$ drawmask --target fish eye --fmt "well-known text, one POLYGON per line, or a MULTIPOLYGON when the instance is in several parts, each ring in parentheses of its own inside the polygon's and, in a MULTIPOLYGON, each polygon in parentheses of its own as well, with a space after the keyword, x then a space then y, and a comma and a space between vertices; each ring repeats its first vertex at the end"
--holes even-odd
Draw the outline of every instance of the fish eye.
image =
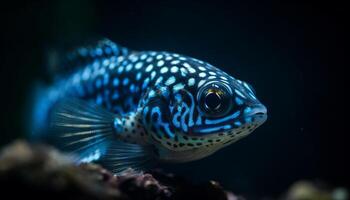
POLYGON ((221 93, 220 91, 210 90, 205 94, 204 104, 207 109, 212 110, 216 110, 220 109, 221 105, 222 98, 223 98, 221 93))
POLYGON ((224 116, 230 109, 232 105, 232 101, 230 101, 230 93, 229 89, 225 86, 221 84, 217 83, 210 83, 212 84, 208 84, 202 88, 201 89, 198 96, 198 99, 201 111, 208 117, 217 117, 224 116))

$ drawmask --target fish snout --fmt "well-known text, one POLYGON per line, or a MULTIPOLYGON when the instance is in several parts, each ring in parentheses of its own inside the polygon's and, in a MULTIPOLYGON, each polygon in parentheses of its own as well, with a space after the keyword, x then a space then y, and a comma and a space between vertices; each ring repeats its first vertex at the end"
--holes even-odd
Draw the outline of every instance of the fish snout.
POLYGON ((248 107, 244 110, 244 114, 246 119, 253 119, 251 120, 255 123, 261 124, 264 123, 267 119, 267 108, 262 104, 258 104, 250 107, 248 107))

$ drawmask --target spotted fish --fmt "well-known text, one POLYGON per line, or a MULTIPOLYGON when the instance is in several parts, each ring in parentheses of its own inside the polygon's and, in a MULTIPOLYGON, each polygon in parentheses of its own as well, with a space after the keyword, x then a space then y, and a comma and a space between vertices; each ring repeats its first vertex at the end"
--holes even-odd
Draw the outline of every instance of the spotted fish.
POLYGON ((97 161, 116 172, 120 172, 129 167, 141 169, 148 164, 159 161, 170 162, 188 162, 206 157, 246 136, 259 126, 264 123, 267 118, 267 111, 265 107, 257 98, 254 90, 251 85, 235 78, 206 62, 193 58, 175 53, 148 51, 131 51, 107 39, 103 39, 90 46, 80 47, 72 52, 60 63, 62 72, 58 74, 53 85, 42 88, 37 94, 33 114, 33 133, 38 138, 44 138, 66 151, 73 153, 76 157, 78 162, 86 162, 97 161))

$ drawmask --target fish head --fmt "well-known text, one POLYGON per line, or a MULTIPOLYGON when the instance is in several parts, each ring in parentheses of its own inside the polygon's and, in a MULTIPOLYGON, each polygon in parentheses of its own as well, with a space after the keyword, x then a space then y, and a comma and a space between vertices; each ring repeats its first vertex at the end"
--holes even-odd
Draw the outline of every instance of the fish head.
POLYGON ((167 61, 163 61, 163 66, 160 71, 160 75, 155 82, 154 88, 151 88, 144 98, 144 102, 141 106, 143 123, 153 144, 157 147, 161 159, 171 161, 181 162, 199 159, 209 155, 219 149, 232 143, 249 134, 266 121, 267 117, 267 108, 257 99, 255 91, 251 85, 243 81, 236 79, 223 71, 205 62, 192 58, 179 55, 170 54, 164 57, 171 57, 177 60, 167 61))
MULTIPOLYGON (((187 77, 186 80, 194 80, 195 83, 187 83, 178 93, 174 95, 176 102, 172 108, 172 121, 174 126, 179 130, 180 134, 186 138, 193 138, 186 141, 197 145, 199 140, 201 145, 208 144, 219 148, 235 141, 249 134, 266 121, 267 117, 267 108, 256 98, 256 93, 252 86, 246 82, 236 79, 212 65, 194 60, 190 65, 196 72, 187 77)), ((193 148, 198 148, 194 144, 193 148)))

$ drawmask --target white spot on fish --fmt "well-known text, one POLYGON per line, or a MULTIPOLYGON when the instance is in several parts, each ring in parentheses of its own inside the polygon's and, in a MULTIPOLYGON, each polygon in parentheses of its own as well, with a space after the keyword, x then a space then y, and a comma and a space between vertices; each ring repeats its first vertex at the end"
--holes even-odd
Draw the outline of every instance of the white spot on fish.
POLYGON ((173 66, 172 68, 171 66, 171 72, 173 73, 177 73, 179 69, 177 66, 173 66))
POLYGON ((153 58, 152 57, 148 57, 146 60, 146 62, 152 62, 153 60, 153 58))
POLYGON ((133 65, 132 64, 128 64, 125 69, 126 71, 130 71, 132 69, 133 65))
POLYGON ((184 88, 184 84, 180 83, 177 84, 173 86, 173 90, 176 91, 180 90, 184 88))
POLYGON ((160 84, 162 82, 163 78, 161 75, 157 80, 156 79, 155 85, 160 84))
POLYGON ((132 62, 136 62, 138 59, 138 57, 134 54, 133 54, 129 56, 129 58, 132 62))
POLYGON ((91 70, 88 66, 84 71, 82 76, 83 80, 85 80, 89 79, 91 72, 91 70))
POLYGON ((161 67, 160 73, 164 74, 164 73, 168 72, 168 67, 163 67, 162 69, 161 67))
POLYGON ((206 68, 205 68, 201 66, 197 68, 202 71, 206 71, 206 68))
POLYGON ((157 66, 160 67, 164 65, 164 61, 162 60, 161 60, 157 62, 157 66))
POLYGON ((175 61, 171 61, 171 64, 175 65, 180 63, 180 61, 178 60, 173 60, 175 61))
POLYGON ((106 70, 105 71, 105 67, 104 67, 100 69, 98 73, 100 74, 104 74, 106 70))
POLYGON ((150 64, 150 66, 149 64, 145 70, 146 72, 150 72, 153 68, 153 64, 150 64))
POLYGON ((216 75, 216 73, 211 71, 208 73, 211 75, 216 75))
POLYGON ((203 77, 202 78, 206 76, 206 73, 202 72, 200 74, 199 72, 199 77, 203 77))
POLYGON ((187 68, 191 68, 191 65, 185 62, 184 64, 183 62, 183 66, 187 68))
POLYGON ((141 62, 139 62, 135 64, 135 69, 140 69, 143 65, 143 63, 141 62))
POLYGON ((221 80, 222 82, 228 84, 229 86, 229 82, 226 80, 221 80))
POLYGON ((163 55, 157 55, 156 58, 157 59, 159 60, 163 58, 163 55))
POLYGON ((122 66, 118 67, 118 71, 116 71, 120 74, 123 72, 124 68, 125 67, 122 66))
POLYGON ((147 57, 147 55, 146 54, 142 54, 140 58, 141 60, 145 60, 147 57))
POLYGON ((186 69, 182 67, 180 68, 181 74, 184 78, 187 74, 188 73, 186 69))
POLYGON ((119 63, 123 61, 124 59, 124 57, 123 56, 119 56, 117 59, 118 64, 119 63))
POLYGON ((174 76, 172 76, 166 80, 165 84, 169 86, 170 85, 174 83, 175 83, 176 80, 174 76))
POLYGON ((114 78, 113 81, 113 86, 118 86, 119 84, 119 79, 118 78, 114 78))
POLYGON ((103 83, 104 85, 108 85, 109 79, 109 73, 105 73, 103 77, 103 83))
POLYGON ((153 80, 155 78, 156 74, 155 70, 154 72, 153 70, 151 73, 151 80, 153 80))
POLYGON ((222 76, 219 77, 224 80, 228 80, 226 77, 222 76))
POLYGON ((256 100, 256 97, 251 93, 248 94, 252 97, 252 98, 256 100))
POLYGON ((140 80, 142 75, 141 71, 140 73, 139 71, 136 75, 136 80, 140 80))
POLYGON ((154 97, 156 93, 155 92, 154 90, 151 90, 148 95, 150 97, 154 97))
POLYGON ((204 80, 202 80, 198 82, 198 87, 202 86, 206 81, 204 80))
POLYGON ((195 73, 197 71, 195 69, 191 67, 192 68, 188 68, 188 71, 191 73, 195 73))
POLYGON ((129 79, 127 78, 126 77, 123 81, 123 84, 124 86, 128 84, 129 83, 129 79))
POLYGON ((150 78, 146 78, 143 83, 142 88, 146 88, 148 85, 150 80, 148 79, 150 78))
POLYGON ((245 97, 239 90, 235 89, 235 93, 239 95, 240 97, 245 98, 245 97))
POLYGON ((183 66, 187 68, 187 70, 191 73, 195 73, 196 71, 190 64, 186 63, 184 63, 183 66))
POLYGON ((105 66, 108 66, 110 63, 109 59, 104 59, 102 64, 105 66))
POLYGON ((109 69, 112 70, 114 69, 116 65, 115 62, 111 62, 109 66, 109 69))
POLYGON ((94 71, 95 70, 97 70, 98 69, 100 65, 98 61, 95 61, 93 64, 94 71))
POLYGON ((195 83, 195 79, 194 78, 190 78, 188 81, 188 86, 193 86, 195 83))

